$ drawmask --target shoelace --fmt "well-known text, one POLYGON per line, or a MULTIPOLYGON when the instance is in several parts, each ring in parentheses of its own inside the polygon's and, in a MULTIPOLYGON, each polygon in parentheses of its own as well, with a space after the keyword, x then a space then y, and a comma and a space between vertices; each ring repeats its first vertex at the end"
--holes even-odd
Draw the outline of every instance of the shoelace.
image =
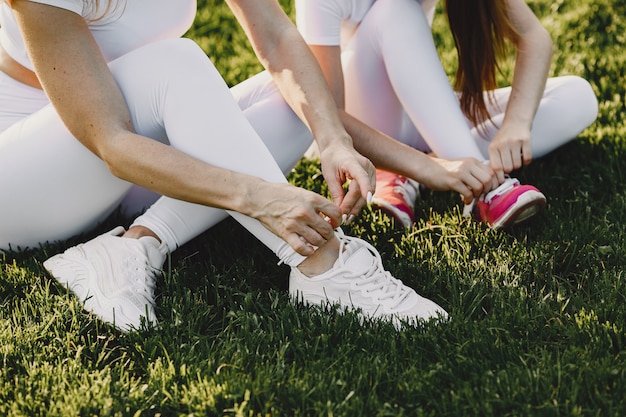
MULTIPOLYGON (((364 274, 350 274, 356 278, 360 278, 358 286, 364 289, 365 292, 374 296, 381 301, 390 300, 394 303, 390 306, 392 310, 398 307, 406 298, 410 294, 408 290, 401 281, 393 277, 389 272, 384 270, 381 258, 379 254, 373 246, 361 239, 344 235, 341 231, 338 235, 340 242, 340 252, 342 257, 345 250, 349 246, 365 247, 376 259, 364 274)), ((354 253, 358 248, 350 252, 354 253)))
POLYGON ((125 267, 130 279, 129 285, 134 294, 142 298, 146 303, 151 305, 154 304, 154 295, 156 286, 155 271, 148 263, 147 259, 143 259, 138 255, 136 254, 126 259, 125 267))
POLYGON ((491 203, 492 199, 497 196, 501 195, 507 192, 516 186, 520 184, 519 180, 514 178, 507 177, 501 185, 495 189, 489 192, 485 195, 483 200, 487 203, 491 203))

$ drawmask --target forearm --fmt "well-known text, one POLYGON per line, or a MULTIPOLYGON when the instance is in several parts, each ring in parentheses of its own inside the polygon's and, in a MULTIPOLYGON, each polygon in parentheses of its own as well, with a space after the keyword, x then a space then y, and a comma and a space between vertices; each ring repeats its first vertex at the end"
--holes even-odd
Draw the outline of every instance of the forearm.
POLYGON ((316 60, 300 36, 295 30, 288 30, 289 34, 282 37, 269 59, 268 69, 276 82, 283 96, 292 108, 307 125, 312 132, 320 149, 339 141, 352 147, 352 141, 346 132, 337 112, 337 107, 316 60))
POLYGON ((255 211, 255 205, 264 205, 259 199, 259 191, 269 184, 259 178, 210 165, 203 162, 173 148, 148 138, 129 132, 122 132, 108 142, 107 146, 99 149, 99 157, 104 160, 112 174, 122 179, 152 190, 160 194, 177 199, 208 206, 236 211, 248 215, 255 211))
POLYGON ((540 101, 543 96, 552 58, 552 41, 549 35, 544 29, 540 28, 522 38, 517 45, 517 57, 515 65, 511 96, 505 114, 503 124, 521 125, 530 130, 540 101))
POLYGON ((407 145, 375 129, 368 126, 341 109, 340 115, 345 127, 349 134, 353 139, 355 149, 370 160, 378 168, 390 171, 413 179, 419 182, 423 181, 424 173, 434 163, 431 158, 418 150, 407 145))

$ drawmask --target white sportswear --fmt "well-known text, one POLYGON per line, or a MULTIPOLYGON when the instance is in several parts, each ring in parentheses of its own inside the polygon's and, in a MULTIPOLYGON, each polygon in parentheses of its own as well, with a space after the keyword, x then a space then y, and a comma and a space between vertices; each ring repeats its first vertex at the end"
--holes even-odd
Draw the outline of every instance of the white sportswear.
MULTIPOLYGON (((129 0, 109 15, 92 22, 90 27, 109 63, 110 68, 129 106, 134 127, 138 133, 170 145, 210 164, 260 177, 271 182, 287 182, 283 173, 290 171, 312 142, 312 135, 282 98, 267 73, 262 73, 229 90, 222 78, 204 52, 191 40, 180 38, 192 23, 196 5, 195 0, 129 0)), ((112 212, 137 187, 112 175, 103 162, 91 153, 70 134, 43 91, 21 84, 0 71, 0 196, 0 249, 34 247, 47 241, 62 240, 91 229, 112 212)), ((173 250, 228 216, 225 211, 162 197, 134 222, 149 227, 173 250)), ((277 254, 280 260, 292 266, 299 264, 303 258, 288 245, 255 220, 236 212, 227 212, 277 254)), ((0 4, 0 41, 11 56, 27 67, 31 68, 11 11, 6 4, 0 4)), ((41 1, 76 12, 80 0, 41 1)), ((135 208, 141 208, 155 200, 154 196, 136 191, 135 208)), ((90 11, 80 9, 87 17, 90 11)))
MULTIPOLYGON (((493 91, 495 100, 487 106, 494 124, 488 122, 482 127, 475 126, 464 116, 439 58, 433 39, 431 27, 437 0, 296 0, 296 22, 303 37, 310 45, 341 46, 345 88, 345 108, 348 113, 406 144, 425 152, 432 151, 440 157, 449 159, 471 157, 481 160, 488 159, 487 147, 501 124, 511 91, 510 87, 493 91), (486 130, 481 137, 481 129, 486 130)), ((549 79, 533 123, 532 136, 533 157, 541 157, 574 138, 597 118, 597 98, 588 82, 577 76, 564 76, 549 79)))

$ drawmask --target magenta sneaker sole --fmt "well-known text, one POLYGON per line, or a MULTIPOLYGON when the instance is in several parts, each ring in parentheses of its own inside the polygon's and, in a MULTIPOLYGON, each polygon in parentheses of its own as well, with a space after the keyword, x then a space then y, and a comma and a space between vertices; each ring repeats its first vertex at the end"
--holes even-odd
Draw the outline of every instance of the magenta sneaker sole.
POLYGON ((546 204, 546 198, 540 191, 528 190, 519 196, 514 204, 511 205, 508 210, 493 223, 489 226, 495 230, 504 229, 521 223, 531 218, 543 209, 546 204))

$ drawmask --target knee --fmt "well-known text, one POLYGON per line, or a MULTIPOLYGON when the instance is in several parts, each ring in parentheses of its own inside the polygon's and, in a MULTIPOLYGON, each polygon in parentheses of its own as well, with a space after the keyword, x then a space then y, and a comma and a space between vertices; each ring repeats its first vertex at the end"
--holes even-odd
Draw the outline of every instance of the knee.
POLYGON ((162 40, 149 44, 128 53, 110 63, 110 68, 120 83, 127 79, 131 80, 130 84, 152 82, 156 79, 161 78, 169 79, 171 77, 200 73, 204 67, 213 65, 210 60, 199 46, 192 40, 185 38, 175 38, 162 40))
POLYGON ((173 39, 168 39, 157 42, 155 46, 158 48, 161 59, 166 67, 170 66, 174 67, 178 71, 182 69, 193 69, 195 66, 211 64, 210 60, 205 53, 195 41, 187 38, 177 38, 173 39))
POLYGON ((572 75, 563 77, 564 86, 570 103, 575 103, 576 110, 573 114, 576 120, 588 126, 595 121, 598 115, 598 99, 590 83, 582 77, 572 75))

